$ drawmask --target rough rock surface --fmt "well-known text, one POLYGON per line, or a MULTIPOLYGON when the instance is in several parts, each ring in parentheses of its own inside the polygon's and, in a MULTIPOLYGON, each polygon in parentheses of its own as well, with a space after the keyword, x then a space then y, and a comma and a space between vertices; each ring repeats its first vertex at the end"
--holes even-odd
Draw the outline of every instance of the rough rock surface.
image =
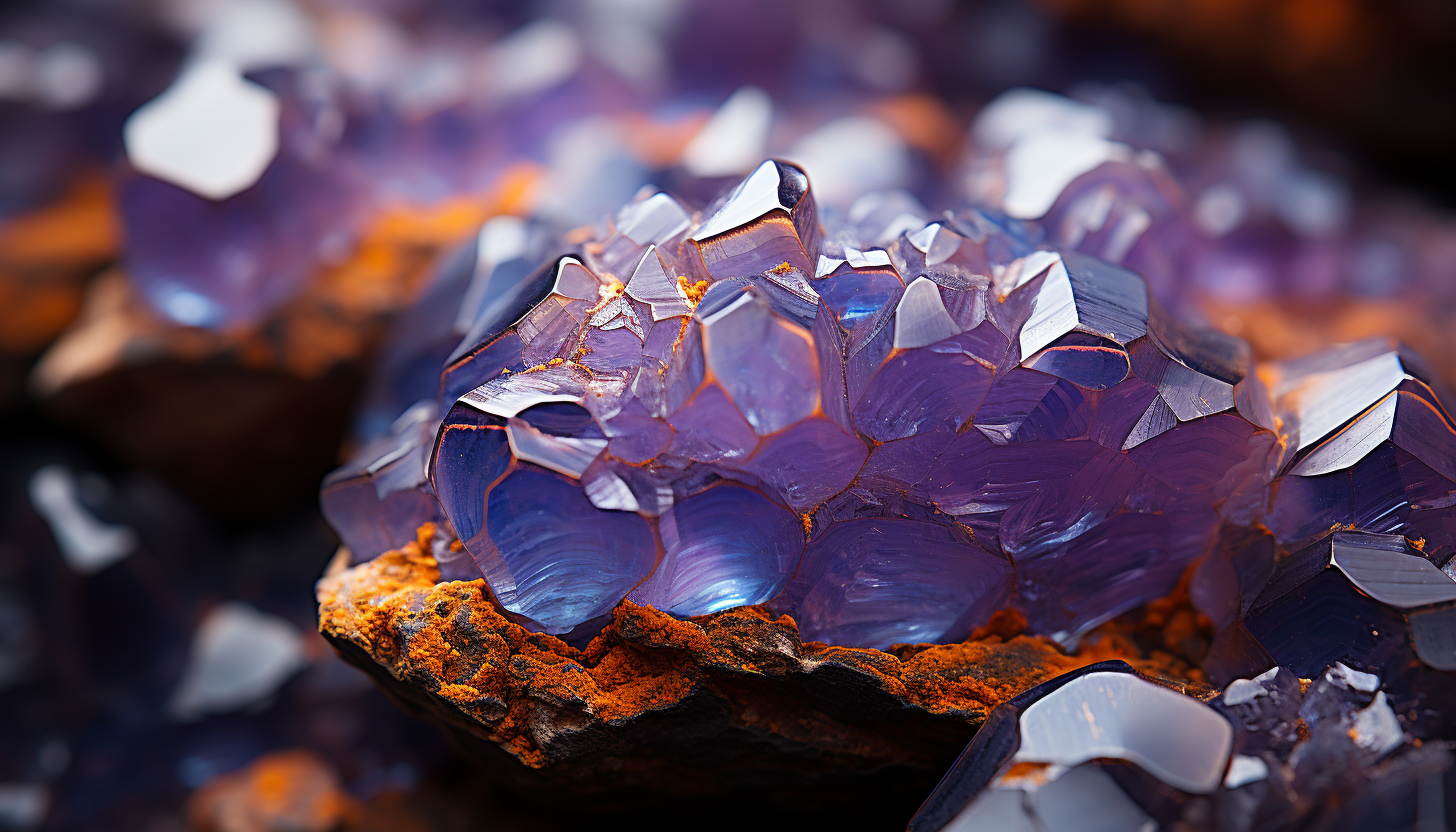
MULTIPOLYGON (((474 757, 508 763, 502 749, 525 765, 505 768, 523 784, 611 793, 619 800, 639 789, 686 794, 729 794, 748 787, 783 800, 812 779, 813 799, 902 803, 905 817, 963 747, 990 710, 1024 690, 1074 668, 1108 658, 1126 658, 1147 673, 1196 679, 1198 674, 1167 652, 1139 650, 1135 630, 1094 632, 1077 655, 1066 655, 1047 639, 1016 634, 1025 623, 1005 614, 961 644, 896 646, 887 652, 802 642, 792 617, 771 618, 761 607, 746 607, 685 621, 627 601, 618 606, 602 634, 581 651, 550 635, 530 632, 501 614, 479 580, 438 583, 437 561, 427 554, 431 529, 425 527, 418 542, 351 568, 344 549, 318 585, 321 631, 344 658, 368 672, 409 711, 443 725, 474 757)), ((1189 635, 1189 612, 1183 607, 1160 619, 1158 630, 1189 635)))

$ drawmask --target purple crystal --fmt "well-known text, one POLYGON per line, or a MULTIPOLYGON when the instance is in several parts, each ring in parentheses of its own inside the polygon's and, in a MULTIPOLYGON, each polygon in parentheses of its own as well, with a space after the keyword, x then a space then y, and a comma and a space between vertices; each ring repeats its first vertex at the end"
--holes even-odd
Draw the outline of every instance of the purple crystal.
POLYGON ((733 607, 761 603, 773 597, 793 573, 803 549, 802 531, 797 517, 753 489, 726 482, 717 484, 676 504, 659 518, 658 527, 665 553, 653 574, 630 594, 629 599, 681 616, 702 615, 733 607))
POLYGON ((1417 240, 1438 237, 1408 221, 1370 221, 1383 212, 1351 212, 1348 182, 1305 164, 1283 128, 1263 119, 1204 132, 1189 122, 1187 114, 1123 87, 1089 86, 1074 100, 1035 90, 1015 88, 987 105, 976 118, 964 184, 972 200, 999 208, 1040 228, 1047 243, 1130 268, 1146 278, 1155 297, 1172 308, 1186 309, 1211 300, 1215 305, 1262 300, 1422 294, 1449 298, 1451 281, 1434 273, 1445 267, 1422 263, 1417 240), (1148 126, 1181 124, 1174 130, 1150 130, 1148 126))
POLYGON ((444 519, 429 483, 426 469, 439 422, 433 401, 424 401, 411 408, 396 421, 388 433, 370 442, 346 465, 331 473, 323 482, 320 499, 323 514, 349 548, 355 562, 362 562, 416 539, 416 530, 424 523, 444 519))
POLYGON ((1214 642, 1218 676, 1245 661, 1277 662, 1309 677, 1338 660, 1368 670, 1404 660, 1439 670, 1448 664, 1439 627, 1456 593, 1449 569, 1452 551, 1450 494, 1456 493, 1456 440, 1438 385, 1419 360, 1383 341, 1367 341, 1264 367, 1239 393, 1239 409, 1255 423, 1274 428, 1280 440, 1267 456, 1267 470, 1277 472, 1269 486, 1234 494, 1224 505, 1225 520, 1269 529, 1266 540, 1256 545, 1237 537, 1218 547, 1200 567, 1193 589, 1200 605, 1223 629, 1214 642))
POLYGON ((431 467, 433 485, 447 516, 505 609, 546 632, 564 633, 607 612, 653 570, 656 548, 654 531, 646 519, 631 512, 597 510, 578 482, 591 461, 608 443, 583 404, 585 371, 553 369, 551 373, 508 375, 463 397, 443 421, 431 467))
POLYGON ((1261 604, 1256 601, 1245 620, 1250 631, 1279 663, 1306 678, 1339 660, 1366 666, 1376 666, 1390 656, 1406 626, 1400 616, 1357 592, 1343 576, 1329 570, 1323 570, 1312 578, 1285 594, 1261 604))
POLYGON ((761 165, 725 198, 722 204, 695 229, 691 235, 694 251, 703 271, 715 279, 759 274, 786 265, 804 274, 812 274, 818 251, 818 219, 807 176, 800 168, 782 162, 768 161, 761 165))
POLYGON ((1031 250, 1012 228, 972 214, 954 227, 892 217, 902 235, 887 250, 849 246, 843 229, 823 254, 812 195, 801 170, 771 161, 696 218, 664 194, 639 196, 580 257, 562 257, 530 276, 493 284, 442 378, 446 400, 463 392, 441 430, 431 474, 446 514, 508 611, 558 632, 583 624, 626 595, 685 616, 765 600, 794 615, 809 638, 850 645, 956 639, 1009 603, 1025 610, 1038 630, 1071 638, 1115 614, 1166 593, 1214 536, 1219 500, 1257 472, 1241 468, 1264 434, 1232 411, 1246 352, 1235 340, 1179 328, 1161 313, 1136 275, 1083 257, 1031 250), (504 509, 524 499, 534 510, 574 480, 582 501, 558 501, 563 519, 623 536, 590 594, 551 558, 569 558, 583 570, 589 528, 553 536, 504 509), (547 429, 526 422, 553 401, 583 414, 578 425, 547 429), (760 543, 722 521, 730 497, 743 505, 760 543), (682 288, 701 279, 709 284, 695 304, 682 288), (522 601, 524 569, 540 599, 522 601))
MULTIPOLYGON (((209 160, 208 167, 171 173, 170 181, 143 174, 130 175, 121 190, 120 203, 125 228, 128 272, 143 294, 163 315, 184 325, 218 328, 255 322, 282 301, 300 292, 323 261, 347 251, 351 234, 361 215, 360 190, 349 169, 348 157, 314 112, 329 104, 308 99, 296 76, 277 73, 271 77, 278 92, 238 78, 233 85, 257 96, 272 97, 276 124, 256 125, 261 137, 271 131, 279 137, 271 159, 250 182, 212 182, 212 171, 225 165, 230 156, 209 160)), ((208 90, 178 101, 177 121, 184 123, 210 117, 185 111, 204 108, 208 90)), ((148 143, 133 136, 147 131, 128 131, 132 161, 144 171, 148 143)), ((212 70, 184 73, 176 88, 186 90, 189 77, 212 70)), ((145 127, 146 107, 132 121, 145 127)), ((206 144, 206 137, 189 136, 191 144, 206 144)), ((265 111, 245 120, 267 119, 265 111)), ((167 103, 165 95, 152 104, 167 103)), ((183 128, 167 124, 176 133, 183 128)))
POLYGON ((894 643, 957 641, 1004 605, 1011 587, 1011 566, 1002 558, 980 549, 967 534, 944 525, 901 518, 884 517, 847 520, 829 525, 829 530, 811 542, 797 574, 782 601, 795 615, 804 638, 832 643, 885 648, 894 643))
POLYGON ((566 632, 577 625, 607 613, 652 570, 654 553, 653 530, 643 518, 622 511, 603 515, 588 501, 578 484, 562 476, 523 465, 496 484, 486 499, 485 516, 489 547, 477 536, 480 553, 471 550, 505 608, 538 624, 547 632, 566 632))
POLYGON ((544 255, 544 249, 553 236, 544 223, 529 223, 504 215, 485 222, 479 231, 436 269, 418 301, 396 323, 371 381, 361 413, 356 422, 356 435, 367 439, 379 434, 398 414, 419 400, 434 399, 440 394, 441 371, 492 300, 532 272, 544 255))
POLYGON ((1248 374, 1248 348, 1236 338, 1175 322, 1137 274, 1073 251, 1039 249, 1034 228, 968 210, 928 224, 919 209, 861 210, 821 229, 805 174, 788 164, 767 161, 730 193, 696 214, 667 194, 643 192, 587 240, 530 274, 519 265, 475 276, 454 325, 468 331, 442 370, 443 419, 429 474, 444 513, 504 607, 530 626, 562 634, 591 624, 624 597, 686 617, 754 603, 794 616, 806 638, 849 646, 957 640, 1006 605, 1024 612, 1033 630, 1072 644, 1091 627, 1169 592, 1202 555, 1194 596, 1222 629, 1211 660, 1223 672, 1261 671, 1277 662, 1311 673, 1338 659, 1381 661, 1411 640, 1370 639, 1369 630, 1410 632, 1375 595, 1425 609, 1446 603, 1446 537, 1407 557, 1406 584, 1356 552, 1325 576, 1330 549, 1274 562, 1276 551, 1307 551, 1332 524, 1378 533, 1445 528, 1450 425, 1438 397, 1413 359, 1380 346, 1354 347, 1248 374), (1227 548, 1232 530, 1271 528, 1269 544, 1227 548))
POLYGON ((1260 414, 1252 403, 1240 408, 1267 427, 1277 418, 1286 453, 1268 524, 1282 544, 1297 546, 1336 525, 1349 524, 1360 530, 1429 538, 1428 555, 1442 563, 1452 554, 1456 539, 1450 534, 1456 519, 1449 497, 1456 489, 1456 433, 1433 375, 1419 360, 1389 343, 1379 340, 1362 342, 1300 359, 1274 363, 1267 369, 1269 409, 1260 414))

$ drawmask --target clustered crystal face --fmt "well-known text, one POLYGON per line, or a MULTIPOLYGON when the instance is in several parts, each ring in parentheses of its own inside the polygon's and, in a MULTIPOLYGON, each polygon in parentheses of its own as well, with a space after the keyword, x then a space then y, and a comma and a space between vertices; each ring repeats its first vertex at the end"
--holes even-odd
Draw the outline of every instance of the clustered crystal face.
POLYGON ((1023 609, 1039 631, 1069 636, 1167 592, 1215 534, 1218 502, 1250 473, 1236 467, 1273 439, 1234 411, 1234 389, 1248 362, 1240 343, 1219 335, 1180 329, 1162 314, 1137 275, 1082 256, 1034 249, 1020 230, 973 211, 935 222, 872 209, 860 224, 835 227, 823 242, 806 175, 791 165, 769 161, 698 219, 661 193, 624 208, 612 232, 500 295, 477 343, 445 367, 446 400, 462 394, 444 418, 430 475, 447 516, 505 608, 548 632, 564 633, 604 615, 624 597, 685 617, 764 602, 794 615, 806 638, 855 645, 954 640, 1010 602, 1023 609))
POLYGON ((437 539, 443 580, 481 575, 504 610, 529 627, 575 639, 591 635, 622 598, 687 617, 755 603, 793 616, 806 640, 870 647, 959 640, 1002 607, 1020 609, 1034 630, 1071 645, 1092 626, 1170 592, 1182 577, 1217 633, 1200 669, 1223 693, 1205 703, 1111 661, 1031 689, 995 711, 910 828, 1081 830, 1092 816, 1115 828, 1373 828, 1393 817, 1427 813, 1447 774, 1456 710, 1456 435, 1441 382, 1416 356, 1384 340, 1349 344, 1297 359, 1253 365, 1242 340, 1173 320, 1139 275, 1061 242, 1047 223, 971 208, 933 216, 905 193, 873 194, 819 217, 803 170, 772 160, 702 212, 648 190, 595 232, 553 235, 537 224, 489 224, 423 305, 389 376, 400 390, 417 388, 408 367, 425 366, 440 388, 325 486, 324 508, 361 560, 413 539, 421 522, 445 520, 469 557, 437 539))
POLYGON ((909 826, 912 830, 1083 829, 1092 816, 1112 827, 1228 830, 1319 828, 1350 830, 1445 827, 1444 801, 1451 792, 1452 679, 1456 664, 1456 582, 1453 578, 1451 521, 1456 491, 1451 419, 1420 361, 1385 343, 1365 342, 1259 368, 1234 390, 1238 409, 1276 441, 1265 456, 1250 458, 1264 468, 1221 503, 1222 532, 1193 574, 1192 596, 1219 631, 1201 669, 1224 690, 1207 704, 1139 677, 1120 662, 1103 663, 1048 682, 999 707, 909 826))
POLYGON ((1444 670, 1456 668, 1456 627, 1447 606, 1456 599, 1456 560, 1456 436, 1440 385, 1417 358, 1385 342, 1368 341, 1328 350, 1305 358, 1263 365, 1240 389, 1239 409, 1278 437, 1265 465, 1271 485, 1223 505, 1225 527, 1218 546, 1199 564, 1192 586, 1194 599, 1220 630, 1203 668, 1214 678, 1224 680, 1281 665, 1309 679, 1336 661, 1383 674, 1403 673, 1402 661, 1444 670))
MULTIPOLYGON (((1220 507, 1233 496, 1258 491, 1278 437, 1234 409, 1248 356, 1238 340, 1170 322, 1135 274, 1081 255, 1034 248, 1032 229, 979 212, 953 213, 934 223, 894 196, 866 197, 823 238, 806 175, 792 165, 768 161, 716 205, 694 216, 663 193, 626 206, 608 233, 521 279, 518 268, 487 268, 471 332, 444 368, 440 428, 428 477, 445 515, 503 606, 533 627, 563 634, 601 618, 624 597, 685 617, 764 602, 794 615, 806 638, 856 645, 955 640, 1009 603, 1023 609, 1037 630, 1070 639, 1113 615, 1165 594, 1216 536, 1220 507)), ((422 465, 397 449, 330 484, 379 492, 387 467, 409 464, 412 490, 423 488, 422 465)), ((332 516, 346 515, 348 500, 325 497, 332 516)), ((395 526, 405 540, 425 510, 395 526)))
POLYGON ((1033 629, 1069 642, 1102 621, 1167 593, 1201 556, 1194 597, 1222 630, 1217 659, 1241 669, 1261 638, 1279 640, 1259 594, 1287 590, 1288 552, 1325 546, 1332 527, 1426 538, 1417 557, 1445 582, 1456 480, 1450 420, 1419 362, 1384 343, 1364 343, 1249 372, 1247 349, 1237 338, 1171 321, 1136 274, 1078 253, 1048 249, 1035 226, 968 209, 934 219, 904 194, 872 194, 822 225, 804 172, 771 160, 708 209, 693 214, 665 193, 643 193, 601 232, 530 272, 542 236, 515 229, 507 247, 483 238, 463 270, 471 285, 441 344, 464 335, 440 374, 442 423, 426 470, 425 428, 406 419, 380 447, 331 479, 323 502, 360 558, 400 545, 440 508, 503 607, 531 627, 553 633, 587 632, 623 598, 687 617, 755 603, 794 615, 806 639, 861 646, 957 640, 1008 604, 1024 612, 1033 629))
MULTIPOLYGON (((1431 819, 1430 828, 1445 828, 1444 800, 1451 792, 1452 670, 1456 670, 1456 582, 1403 535, 1339 530, 1276 560, 1269 545, 1219 549, 1200 569, 1195 590, 1215 616, 1223 603, 1222 630, 1203 668, 1224 689, 1207 704, 1139 677, 1121 662, 1104 662, 1035 687, 997 709, 909 826, 911 830, 1082 829, 1087 816, 1116 820, 1109 828, 1175 828, 1221 830, 1320 828, 1348 830, 1421 828, 1417 819, 1431 819)), ((1348 355, 1381 354, 1361 347, 1348 355)), ((1369 442, 1380 448, 1387 435, 1369 442)))

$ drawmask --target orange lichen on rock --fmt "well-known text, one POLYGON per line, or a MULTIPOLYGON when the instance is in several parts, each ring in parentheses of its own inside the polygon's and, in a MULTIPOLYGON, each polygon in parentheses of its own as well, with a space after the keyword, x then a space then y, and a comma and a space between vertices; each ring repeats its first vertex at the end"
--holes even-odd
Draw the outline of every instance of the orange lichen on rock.
POLYGON ((1123 659, 1145 674, 1172 681, 1189 682, 1201 687, 1205 680, 1203 672, 1198 666, 1209 649, 1214 633, 1213 623, 1193 606, 1189 587, 1196 568, 1190 568, 1170 594, 1103 624, 1085 636, 1079 646, 1078 655, 1089 660, 1123 659))
MULTIPOLYGON (((159 316, 119 270, 92 282, 83 301, 79 284, 63 310, 54 300, 62 326, 76 319, 41 362, 36 381, 43 395, 137 361, 210 362, 256 374, 280 374, 312 381, 365 359, 381 342, 394 318, 415 300, 428 279, 441 251, 464 240, 486 218, 520 207, 518 179, 534 181, 539 172, 527 167, 503 175, 499 192, 455 199, 436 206, 393 206, 374 218, 360 231, 355 246, 337 262, 319 265, 299 293, 271 313, 266 321, 225 331, 213 331, 175 325, 159 316)), ((7 258, 13 235, 0 226, 0 302, 19 290, 7 287, 7 258)), ((100 258, 108 249, 99 242, 78 247, 100 258)), ((93 232, 93 237, 109 239, 103 229, 93 232)), ((0 347, 9 336, 0 335, 0 347)))
POLYGON ((83 264, 113 259, 120 245, 120 224, 110 184, 103 173, 81 176, 66 195, 52 204, 0 222, 0 263, 11 266, 60 263, 83 264))
POLYGON ((695 736, 747 743, 762 753, 762 745, 812 748, 816 766, 863 771, 886 765, 933 766, 962 745, 991 709, 1032 686, 1095 661, 1118 657, 1157 675, 1196 681, 1183 664, 1146 657, 1135 639, 1106 636, 1091 640, 1092 649, 1069 655, 1045 638, 1020 634, 1025 622, 1012 612, 998 616, 966 643, 939 645, 904 645, 885 651, 802 642, 794 619, 749 606, 686 621, 624 600, 602 633, 581 650, 551 636, 530 632, 498 611, 482 581, 436 583, 439 573, 424 539, 355 567, 340 557, 319 582, 320 629, 350 661, 371 663, 408 688, 434 717, 504 748, 530 767, 549 770, 594 765, 582 749, 619 760, 632 758, 652 724, 691 720, 695 736))

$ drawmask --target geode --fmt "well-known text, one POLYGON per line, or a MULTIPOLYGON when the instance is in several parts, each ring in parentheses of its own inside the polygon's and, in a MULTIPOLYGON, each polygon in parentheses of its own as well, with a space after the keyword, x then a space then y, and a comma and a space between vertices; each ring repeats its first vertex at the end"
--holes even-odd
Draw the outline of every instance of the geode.
MULTIPOLYGON (((1008 603, 1064 642, 1125 610, 1166 594, 1214 536, 1220 501, 1257 478, 1262 466, 1248 465, 1274 438, 1234 410, 1234 390, 1249 362, 1241 342, 1218 333, 1179 326, 1161 311, 1137 275, 1084 256, 1034 249, 1021 231, 984 213, 962 212, 903 234, 886 249, 859 250, 851 242, 883 236, 884 228, 844 229, 823 244, 807 177, 791 164, 767 162, 714 207, 694 217, 664 193, 627 206, 609 234, 497 291, 442 374, 442 425, 434 442, 427 487, 506 611, 534 630, 586 636, 624 598, 686 618, 759 603, 794 617, 807 639, 858 646, 959 640, 1008 603)), ((423 514, 401 522, 395 536, 407 540, 423 514)))
MULTIPOLYGON (((997 706, 1073 664, 1125 656, 1076 649, 1089 632, 1127 612, 1177 599, 1213 638, 1175 687, 1204 699, 1203 671, 1221 684, 1275 670, 1314 679, 1331 666, 1379 670, 1402 705, 1436 714, 1407 720, 1431 741, 1449 734, 1440 703, 1451 647, 1451 495, 1456 494, 1456 438, 1439 384, 1413 355, 1378 341, 1254 368, 1242 340, 1171 317, 1137 274, 1075 251, 1050 248, 1038 226, 974 207, 924 217, 904 195, 869 194, 844 215, 819 215, 804 171, 770 160, 702 211, 649 189, 596 231, 546 243, 526 234, 514 251, 465 259, 470 285, 451 318, 469 318, 469 334, 450 351, 422 344, 417 354, 445 354, 437 398, 417 403, 386 436, 326 482, 322 505, 352 551, 320 585, 323 633, 393 692, 466 736, 502 747, 555 781, 594 786, 742 786, 772 770, 831 776, 903 766, 925 772, 997 706), (957 689, 970 675, 999 691, 951 706, 915 691, 957 689)), ((1232 751, 1193 761, 1128 749, 1173 726, 1228 724, 1121 678, 1068 689, 1149 706, 1126 714, 1126 764, 1150 780, 1095 769, 1057 787, 1099 790, 1114 780, 1143 817, 1188 820, 1224 782, 1232 751), (1180 794, 1176 807, 1155 805, 1154 794, 1180 794)), ((1095 757, 1064 756, 1048 738, 1049 783, 1095 757)), ((977 764, 979 791, 1020 764, 1000 756, 977 764)), ((1293 745, 1265 765, 1300 765, 1293 745)), ((1164 648, 1200 624, 1166 631, 1164 648)))

